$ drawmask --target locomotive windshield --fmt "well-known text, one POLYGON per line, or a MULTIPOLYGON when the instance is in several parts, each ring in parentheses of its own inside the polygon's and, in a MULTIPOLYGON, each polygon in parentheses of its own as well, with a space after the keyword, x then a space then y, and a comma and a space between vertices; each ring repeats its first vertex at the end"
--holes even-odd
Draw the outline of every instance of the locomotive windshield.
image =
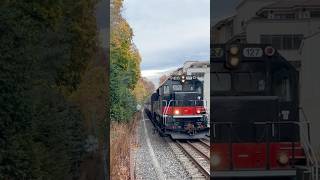
POLYGON ((202 91, 202 84, 201 82, 187 81, 183 83, 177 82, 180 84, 173 84, 172 86, 172 90, 175 92, 196 92, 201 93, 202 91))
POLYGON ((260 65, 264 63, 243 63, 241 68, 240 68, 236 71, 227 71, 224 69, 213 73, 212 79, 213 85, 213 91, 224 91, 245 92, 253 93, 256 92, 262 92, 266 90, 266 76, 265 69, 260 65))
POLYGON ((264 91, 265 89, 265 74, 260 72, 250 73, 240 72, 242 73, 235 73, 234 76, 234 88, 236 91, 243 92, 251 92, 264 91))
POLYGON ((202 83, 199 81, 187 81, 183 83, 176 81, 177 82, 173 82, 172 89, 175 102, 174 101, 174 106, 198 106, 203 105, 202 91, 203 91, 202 87, 203 87, 202 83))
POLYGON ((174 97, 175 95, 175 106, 199 106, 203 105, 203 100, 202 102, 201 94, 197 92, 175 92, 174 97))
POLYGON ((212 86, 214 91, 230 91, 231 89, 231 74, 229 73, 215 73, 211 78, 213 79, 210 81, 214 82, 212 86))

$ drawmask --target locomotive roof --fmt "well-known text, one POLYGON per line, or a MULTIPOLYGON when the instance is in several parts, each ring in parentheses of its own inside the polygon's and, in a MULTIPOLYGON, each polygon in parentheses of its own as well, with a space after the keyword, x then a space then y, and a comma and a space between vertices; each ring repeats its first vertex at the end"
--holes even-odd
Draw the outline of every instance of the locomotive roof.
MULTIPOLYGON (((183 76, 181 75, 173 75, 171 74, 170 76, 166 78, 167 79, 163 81, 155 90, 155 91, 165 84, 168 80, 173 80, 170 78, 177 76, 183 76)), ((194 79, 192 80, 197 80, 200 81, 198 79, 194 79)), ((185 76, 189 76, 184 74, 183 74, 185 76)))
MULTIPOLYGON (((225 61, 226 59, 226 51, 227 47, 235 45, 239 47, 240 51, 242 50, 249 49, 260 49, 261 51, 261 52, 260 56, 253 56, 251 57, 245 56, 243 52, 240 53, 241 59, 242 57, 241 61, 263 61, 267 59, 265 57, 267 56, 264 51, 266 47, 271 47, 270 45, 266 44, 242 44, 234 43, 236 44, 231 43, 229 44, 214 44, 213 48, 214 50, 219 49, 220 49, 223 51, 221 56, 213 58, 212 59, 213 62, 221 61, 225 61)), ((281 56, 283 60, 284 59, 277 51, 275 48, 275 52, 273 56, 281 56)))
POLYGON ((275 49, 274 55, 273 55, 270 57, 268 57, 265 53, 265 48, 269 47, 273 47, 268 44, 240 44, 234 43, 236 44, 214 44, 213 49, 215 48, 219 48, 223 50, 222 55, 223 56, 212 58, 210 63, 219 62, 225 62, 226 60, 226 51, 227 47, 234 45, 236 45, 240 48, 240 52, 241 62, 254 62, 270 61, 270 59, 273 63, 278 62, 283 64, 289 68, 293 70, 297 71, 295 67, 287 60, 275 49), (245 48, 260 48, 262 51, 262 55, 259 57, 245 57, 243 50, 247 49, 245 48), (270 58, 272 57, 277 57, 275 58, 270 58))

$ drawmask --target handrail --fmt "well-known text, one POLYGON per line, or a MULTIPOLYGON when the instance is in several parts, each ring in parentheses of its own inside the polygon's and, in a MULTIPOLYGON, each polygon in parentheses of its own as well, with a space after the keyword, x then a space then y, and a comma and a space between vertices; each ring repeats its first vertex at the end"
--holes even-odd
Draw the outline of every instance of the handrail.
MULTIPOLYGON (((162 119, 164 123, 164 120, 165 116, 163 116, 167 113, 165 113, 167 106, 168 103, 167 100, 162 100, 162 102, 165 102, 165 108, 163 113, 162 114, 162 119)), ((162 106, 162 105, 161 104, 161 106, 162 106)))
POLYGON ((163 113, 162 114, 163 121, 164 121, 164 117, 166 116, 163 116, 167 113, 165 113, 167 106, 168 103, 167 100, 162 100, 162 102, 165 102, 165 108, 163 113))
MULTIPOLYGON (((205 107, 206 105, 204 104, 208 101, 204 100, 171 100, 168 102, 184 102, 189 101, 194 102, 192 106, 201 106, 205 107), (196 102, 203 102, 203 104, 201 105, 197 105, 196 102)), ((167 108, 169 104, 167 104, 167 100, 162 100, 162 102, 166 102, 165 108, 167 108)))
POLYGON ((194 102, 195 107, 196 106, 196 102, 203 102, 203 104, 202 106, 206 106, 204 104, 206 101, 207 100, 173 100, 171 101, 180 102, 184 102, 189 101, 194 102))
POLYGON ((300 122, 302 122, 308 126, 303 128, 305 129, 301 129, 301 135, 302 135, 304 139, 302 139, 303 145, 304 146, 306 155, 308 159, 308 166, 310 166, 311 170, 311 172, 312 180, 319 180, 319 160, 317 154, 315 153, 313 148, 310 142, 310 122, 309 122, 305 113, 302 107, 299 107, 302 117, 300 120, 300 122), (307 136, 306 134, 305 130, 306 132, 307 130, 307 136))
POLYGON ((166 122, 166 115, 170 106, 170 105, 173 100, 170 100, 168 104, 166 104, 163 115, 163 120, 165 122, 163 122, 165 126, 166 122))

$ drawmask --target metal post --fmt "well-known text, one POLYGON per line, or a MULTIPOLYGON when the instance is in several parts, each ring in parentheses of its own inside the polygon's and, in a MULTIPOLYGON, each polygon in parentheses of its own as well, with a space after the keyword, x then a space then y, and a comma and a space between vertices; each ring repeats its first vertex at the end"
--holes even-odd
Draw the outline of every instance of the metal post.
POLYGON ((266 167, 269 171, 270 167, 270 151, 269 136, 269 124, 266 124, 267 130, 266 145, 266 156, 267 162, 266 167))
POLYGON ((229 124, 229 146, 230 160, 230 169, 232 170, 234 169, 233 162, 233 154, 232 141, 233 137, 232 139, 233 135, 232 137, 232 131, 233 127, 232 124, 233 123, 229 124))

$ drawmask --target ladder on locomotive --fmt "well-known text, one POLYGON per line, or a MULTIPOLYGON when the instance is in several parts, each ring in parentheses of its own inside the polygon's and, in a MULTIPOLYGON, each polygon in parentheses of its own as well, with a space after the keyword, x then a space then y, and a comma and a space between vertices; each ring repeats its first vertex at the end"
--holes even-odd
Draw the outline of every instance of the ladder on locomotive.
POLYGON ((313 148, 310 141, 310 123, 307 118, 305 113, 302 108, 299 108, 300 113, 300 130, 301 140, 300 140, 304 149, 305 154, 307 159, 307 170, 305 173, 309 175, 309 178, 306 180, 319 180, 320 177, 319 172, 319 154, 316 153, 313 148))

